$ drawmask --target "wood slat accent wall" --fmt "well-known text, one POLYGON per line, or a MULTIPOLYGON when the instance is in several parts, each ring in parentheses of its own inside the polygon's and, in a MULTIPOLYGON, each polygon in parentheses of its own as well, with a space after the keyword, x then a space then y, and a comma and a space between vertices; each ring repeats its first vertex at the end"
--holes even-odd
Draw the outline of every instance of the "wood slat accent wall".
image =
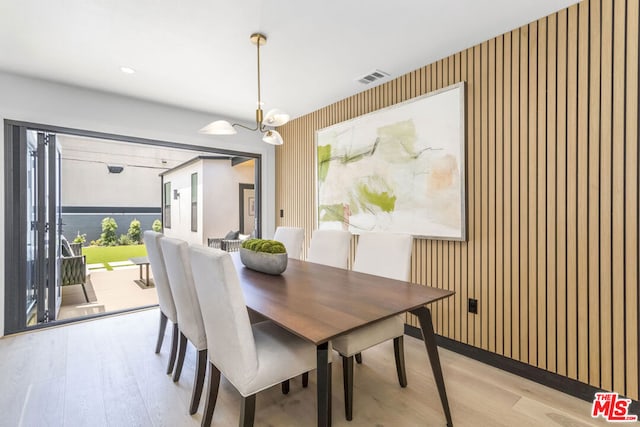
MULTIPOLYGON (((305 227, 307 247, 316 222, 315 189, 315 131, 461 81, 466 81, 466 154, 468 242, 415 240, 411 278, 414 283, 456 290, 455 297, 432 306, 436 333, 601 388, 638 399, 638 266, 639 262, 638 213, 638 0, 593 0, 583 2, 299 118, 280 128, 286 144, 276 149, 276 194, 277 224, 305 227), (467 298, 479 299, 479 315, 467 314, 467 298)), ((409 315, 406 322, 418 327, 416 319, 409 315)))

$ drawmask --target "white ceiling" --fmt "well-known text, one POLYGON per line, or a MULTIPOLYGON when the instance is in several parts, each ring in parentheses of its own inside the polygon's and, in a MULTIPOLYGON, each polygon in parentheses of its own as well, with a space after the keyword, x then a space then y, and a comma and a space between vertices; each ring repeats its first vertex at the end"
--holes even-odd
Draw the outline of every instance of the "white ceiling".
POLYGON ((237 1, 203 0, 0 0, 0 70, 106 91, 212 113, 252 121, 257 99, 255 46, 249 42, 249 35, 259 30, 268 36, 268 44, 261 49, 262 73, 262 95, 265 111, 276 106, 297 117, 369 88, 354 80, 376 69, 385 70, 393 78, 573 4, 575 0, 372 0, 367 1, 327 0, 308 2, 297 0, 247 0, 237 1), (121 73, 120 66, 133 67, 137 72, 132 75, 121 73))

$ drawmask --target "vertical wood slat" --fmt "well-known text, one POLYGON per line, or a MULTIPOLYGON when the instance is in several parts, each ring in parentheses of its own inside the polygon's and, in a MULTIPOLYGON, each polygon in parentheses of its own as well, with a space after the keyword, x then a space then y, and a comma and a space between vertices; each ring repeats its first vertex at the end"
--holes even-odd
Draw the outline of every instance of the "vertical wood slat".
POLYGON ((503 91, 504 79, 504 37, 496 37, 495 56, 496 60, 495 67, 495 101, 496 105, 495 112, 495 165, 496 169, 495 180, 495 274, 496 281, 495 286, 495 333, 496 345, 495 352, 504 356, 505 341, 504 336, 505 332, 504 313, 505 308, 504 273, 504 215, 505 196, 504 187, 504 158, 503 119, 504 95, 503 91))
POLYGON ((556 261, 556 184, 556 122, 557 118, 556 109, 556 92, 557 40, 557 15, 550 15, 548 19, 547 27, 548 31, 547 46, 547 118, 546 123, 547 155, 546 159, 547 179, 547 234, 546 238, 547 264, 547 273, 546 277, 547 285, 547 328, 546 332, 547 344, 547 369, 552 372, 556 372, 557 364, 556 340, 558 325, 556 319, 557 310, 556 305, 557 290, 556 261))
POLYGON ((512 321, 511 327, 512 335, 512 358, 520 360, 520 265, 519 249, 520 245, 520 217, 519 204, 520 196, 519 192, 520 188, 519 180, 520 176, 520 116, 519 109, 520 103, 519 99, 520 87, 520 30, 516 29, 511 34, 512 53, 511 58, 512 69, 511 74, 511 147, 511 184, 512 194, 511 199, 512 203, 511 210, 511 234, 512 238, 511 253, 511 263, 512 321))
POLYGON ((567 246, 566 251, 567 293, 567 359, 568 377, 577 379, 577 369, 578 365, 577 354, 577 338, 578 334, 577 313, 577 230, 576 226, 577 212, 577 114, 577 51, 578 29, 578 6, 574 5, 568 9, 567 76, 567 128, 566 161, 567 188, 566 199, 566 226, 567 246))
MULTIPOLYGON (((280 129, 286 145, 276 148, 276 212, 284 208, 285 218, 276 217, 276 225, 299 225, 305 227, 307 245, 316 222, 314 184, 315 130, 406 100, 458 81, 466 81, 466 158, 468 242, 438 242, 417 239, 414 245, 411 279, 416 282, 456 290, 456 297, 432 306, 437 331, 445 336, 634 398, 638 398, 638 144, 638 2, 630 0, 585 0, 580 4, 426 66, 371 89, 294 120, 280 129), (479 315, 467 314, 466 304, 469 297, 479 299, 479 315)), ((408 314, 406 322, 417 327, 416 319, 408 314)))
POLYGON ((556 320, 557 329, 556 352, 557 374, 567 375, 567 305, 566 285, 567 281, 566 266, 566 248, 567 244, 566 223, 566 184, 567 180, 566 169, 567 103, 567 10, 558 12, 557 19, 557 74, 556 111, 557 115, 556 130, 556 222, 556 305, 557 309, 556 320))
POLYGON ((504 151, 503 160, 503 231, 503 288, 504 292, 503 303, 504 310, 503 317, 504 331, 503 335, 504 341, 504 356, 512 357, 512 290, 513 286, 511 270, 512 264, 512 217, 511 213, 512 203, 511 147, 512 143, 511 134, 511 52, 512 34, 507 32, 504 36, 503 52, 504 56, 503 67, 503 124, 502 128, 503 134, 503 147, 504 151))
POLYGON ((612 248, 611 233, 611 194, 612 190, 611 183, 612 99, 612 79, 613 9, 612 2, 602 2, 601 17, 602 36, 601 43, 601 82, 600 151, 600 312, 600 332, 601 348, 606 350, 600 352, 601 358, 601 387, 610 391, 613 385, 612 370, 612 350, 611 263, 611 252, 612 248))
POLYGON ((613 123, 612 146, 612 274, 613 340, 613 388, 617 390, 625 389, 625 348, 624 287, 624 250, 625 244, 624 221, 624 198, 625 134, 625 46, 626 38, 625 1, 614 1, 613 66, 613 123))
MULTIPOLYGON (((482 286, 481 267, 481 220, 482 216, 481 207, 481 154, 482 150, 481 131, 481 122, 482 116, 481 105, 481 45, 478 45, 473 48, 474 65, 474 121, 473 125, 474 139, 474 167, 473 186, 475 194, 474 201, 474 210, 475 214, 472 218, 475 225, 473 237, 474 247, 474 276, 473 281, 474 293, 474 297, 479 300, 479 313, 482 313, 484 309, 484 302, 480 301, 482 286)), ((482 347, 482 314, 474 316, 474 342, 476 346, 482 347)))
POLYGON ((546 291, 546 232, 547 228, 546 205, 546 112, 547 94, 546 77, 547 65, 546 61, 547 49, 547 18, 538 21, 537 99, 538 103, 537 108, 537 183, 537 220, 536 229, 537 245, 536 249, 537 263, 537 329, 536 334, 538 351, 537 356, 538 366, 544 370, 547 366, 547 313, 546 302, 547 298, 546 291))
POLYGON ((638 299, 638 288, 635 284, 639 283, 638 267, 640 263, 639 232, 638 219, 640 214, 639 210, 638 165, 640 161, 638 147, 639 141, 638 126, 639 113, 638 84, 639 80, 638 65, 639 61, 638 42, 640 38, 639 31, 640 2, 630 1, 627 6, 627 37, 626 58, 627 62, 626 85, 626 104, 625 185, 625 252, 626 316, 625 323, 627 328, 626 341, 626 395, 635 400, 640 399, 638 363, 639 355, 639 345, 638 338, 640 323, 638 316, 638 307, 640 303, 638 299))
POLYGON ((529 340, 528 353, 528 360, 531 365, 538 366, 537 339, 537 316, 538 312, 537 307, 537 199, 537 157, 538 137, 537 132, 538 128, 537 117, 538 108, 537 77, 538 65, 537 63, 538 27, 537 22, 529 25, 529 32, 528 55, 529 59, 528 78, 528 111, 529 115, 528 120, 528 209, 528 278, 527 282, 529 287, 528 292, 529 313, 528 320, 528 336, 529 340))
POLYGON ((529 124, 528 117, 528 86, 529 26, 523 26, 520 32, 520 99, 519 112, 520 116, 519 137, 519 165, 520 174, 519 178, 520 194, 519 204, 520 222, 520 250, 519 254, 520 272, 519 278, 520 288, 520 360, 527 364, 529 360, 529 331, 528 327, 529 319, 529 286, 528 265, 529 261, 528 252, 528 218, 530 214, 528 210, 528 171, 529 167, 528 156, 529 141, 528 128, 529 124))
POLYGON ((496 193, 496 176, 497 172, 496 165, 496 97, 496 39, 493 39, 488 42, 489 46, 488 57, 488 157, 487 171, 488 179, 488 205, 487 209, 488 235, 488 254, 487 258, 488 278, 488 350, 492 352, 496 352, 496 313, 498 309, 496 298, 496 193), (490 173, 490 171, 495 171, 495 173, 490 173))
POLYGON ((480 312, 481 320, 481 348, 489 350, 489 312, 494 309, 489 296, 489 289, 492 285, 489 281, 489 267, 491 260, 489 252, 489 209, 488 169, 489 163, 489 126, 488 121, 490 116, 488 91, 489 87, 489 45, 487 41, 481 44, 481 90, 480 94, 481 100, 481 114, 480 129, 481 135, 480 154, 480 207, 481 211, 480 220, 480 255, 479 259, 480 267, 480 300, 484 301, 483 308, 480 312))
POLYGON ((586 384, 589 380, 589 363, 588 338, 589 334, 588 313, 588 244, 582 244, 580 236, 588 236, 588 178, 588 131, 589 81, 588 77, 589 33, 589 3, 580 3, 578 7, 578 48, 577 71, 577 173, 576 181, 577 185, 577 200, 576 204, 577 214, 576 229, 577 273, 577 337, 578 379, 586 384))
MULTIPOLYGON (((590 55, 589 74, 589 123, 588 142, 589 148, 588 171, 588 184, 589 188, 588 201, 588 228, 593 231, 588 234, 588 261, 589 265, 588 276, 588 294, 589 308, 588 312, 589 344, 591 348, 600 348, 599 290, 600 278, 599 259, 600 243, 598 230, 600 222, 599 212, 600 152, 600 55, 590 55)), ((589 42, 591 50, 600 52, 600 1, 590 2, 589 42)), ((589 351, 589 383, 600 385, 600 351, 589 351)))

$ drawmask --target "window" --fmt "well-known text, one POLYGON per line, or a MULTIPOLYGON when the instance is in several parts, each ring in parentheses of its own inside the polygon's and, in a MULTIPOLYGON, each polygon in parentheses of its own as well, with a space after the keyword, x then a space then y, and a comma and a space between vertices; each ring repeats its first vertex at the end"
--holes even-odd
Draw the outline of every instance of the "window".
POLYGON ((191 176, 191 231, 196 232, 197 230, 197 196, 198 174, 194 172, 191 176))
POLYGON ((164 227, 167 228, 171 228, 171 201, 172 197, 171 190, 171 183, 167 181, 164 185, 164 195, 163 199, 164 199, 163 213, 164 227))

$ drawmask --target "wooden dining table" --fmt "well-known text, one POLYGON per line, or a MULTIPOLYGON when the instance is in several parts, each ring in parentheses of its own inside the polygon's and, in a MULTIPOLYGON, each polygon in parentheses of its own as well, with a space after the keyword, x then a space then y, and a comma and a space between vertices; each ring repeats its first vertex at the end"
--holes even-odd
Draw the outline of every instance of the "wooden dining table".
POLYGON ((280 275, 268 275, 244 267, 237 252, 232 255, 245 297, 246 306, 294 334, 314 344, 317 350, 317 426, 331 426, 331 386, 330 341, 339 336, 383 319, 407 312, 412 313, 418 317, 427 351, 448 426, 453 426, 430 312, 426 305, 453 295, 453 291, 415 284, 293 259, 289 259, 286 271, 280 275))

